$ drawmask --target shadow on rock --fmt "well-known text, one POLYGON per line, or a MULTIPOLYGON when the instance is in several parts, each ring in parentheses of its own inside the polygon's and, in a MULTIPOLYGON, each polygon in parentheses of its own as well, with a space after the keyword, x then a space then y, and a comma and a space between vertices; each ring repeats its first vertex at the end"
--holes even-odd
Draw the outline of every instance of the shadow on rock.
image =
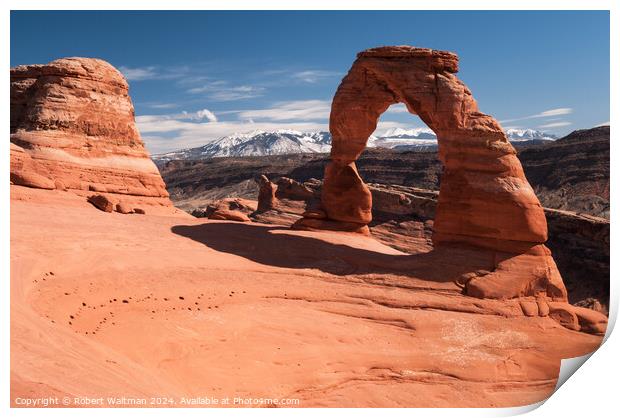
POLYGON ((387 254, 329 242, 327 237, 321 240, 321 232, 312 233, 316 236, 301 236, 287 228, 252 224, 228 223, 206 223, 199 225, 178 225, 171 228, 172 232, 199 242, 216 251, 237 255, 262 264, 276 267, 298 269, 317 269, 323 272, 336 275, 359 274, 392 274, 413 277, 417 279, 435 282, 450 282, 480 270, 490 270, 493 266, 493 254, 484 250, 457 248, 443 248, 417 254, 387 254))

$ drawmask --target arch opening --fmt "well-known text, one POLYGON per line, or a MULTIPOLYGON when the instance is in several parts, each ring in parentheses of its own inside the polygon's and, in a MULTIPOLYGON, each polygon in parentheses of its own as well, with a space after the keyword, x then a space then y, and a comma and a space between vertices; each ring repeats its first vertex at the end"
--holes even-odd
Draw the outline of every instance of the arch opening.
POLYGON ((401 251, 412 254, 432 250, 432 234, 442 167, 438 160, 437 141, 435 133, 416 115, 411 114, 404 104, 392 104, 380 117, 376 129, 369 139, 366 149, 356 163, 360 176, 370 189, 372 197, 372 219, 368 225, 372 236, 381 241, 401 251))

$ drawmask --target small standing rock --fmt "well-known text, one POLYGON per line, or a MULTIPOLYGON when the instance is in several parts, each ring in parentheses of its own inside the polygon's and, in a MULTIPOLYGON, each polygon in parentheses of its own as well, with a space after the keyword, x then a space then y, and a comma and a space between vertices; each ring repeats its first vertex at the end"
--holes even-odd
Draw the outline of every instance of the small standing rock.
POLYGON ((276 206, 277 200, 275 194, 276 194, 277 186, 268 179, 265 175, 261 175, 256 181, 259 185, 259 189, 257 209, 258 212, 264 212, 274 208, 276 206))

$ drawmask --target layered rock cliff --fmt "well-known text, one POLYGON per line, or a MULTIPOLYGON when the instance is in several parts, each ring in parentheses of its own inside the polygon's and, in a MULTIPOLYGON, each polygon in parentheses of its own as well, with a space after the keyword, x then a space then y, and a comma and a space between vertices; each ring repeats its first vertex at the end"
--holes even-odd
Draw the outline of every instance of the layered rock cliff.
POLYGON ((610 126, 601 126, 590 129, 576 131, 556 141, 548 143, 542 146, 531 146, 519 151, 519 157, 523 163, 526 174, 536 193, 544 206, 562 210, 567 210, 585 213, 599 217, 609 218, 610 204, 610 126))
POLYGON ((128 85, 121 73, 105 61, 89 58, 63 58, 44 65, 23 65, 11 69, 11 116, 10 120, 11 162, 11 183, 33 188, 67 190, 84 197, 98 192, 116 203, 163 208, 173 208, 165 185, 156 167, 149 157, 135 124, 134 109, 128 93, 128 85))

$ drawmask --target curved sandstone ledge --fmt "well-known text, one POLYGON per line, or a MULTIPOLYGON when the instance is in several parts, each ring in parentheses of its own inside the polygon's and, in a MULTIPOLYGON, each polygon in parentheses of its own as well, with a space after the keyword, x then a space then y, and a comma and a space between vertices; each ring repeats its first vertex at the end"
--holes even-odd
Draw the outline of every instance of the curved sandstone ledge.
POLYGON ((155 175, 159 176, 159 171, 148 155, 144 150, 143 156, 138 156, 123 152, 122 148, 115 152, 101 153, 101 156, 79 156, 73 155, 63 149, 55 148, 50 146, 25 149, 11 142, 11 152, 24 153, 41 163, 50 165, 67 163, 78 166, 91 167, 95 169, 112 169, 130 171, 139 173, 155 175))
MULTIPOLYGON (((38 130, 26 131, 20 129, 10 135, 11 143, 24 149, 37 158, 75 161, 78 162, 80 158, 86 158, 89 165, 111 166, 119 166, 114 160, 98 162, 97 158, 115 157, 122 157, 133 158, 150 161, 149 155, 142 143, 123 143, 123 139, 115 138, 113 143, 109 138, 104 140, 111 142, 107 144, 101 143, 101 136, 85 136, 84 131, 74 132, 62 130, 38 130)), ((139 167, 136 162, 125 166, 128 168, 157 173, 156 165, 143 161, 139 167)), ((115 132, 114 136, 119 135, 115 132)), ((116 161, 121 161, 117 158, 116 161)))

